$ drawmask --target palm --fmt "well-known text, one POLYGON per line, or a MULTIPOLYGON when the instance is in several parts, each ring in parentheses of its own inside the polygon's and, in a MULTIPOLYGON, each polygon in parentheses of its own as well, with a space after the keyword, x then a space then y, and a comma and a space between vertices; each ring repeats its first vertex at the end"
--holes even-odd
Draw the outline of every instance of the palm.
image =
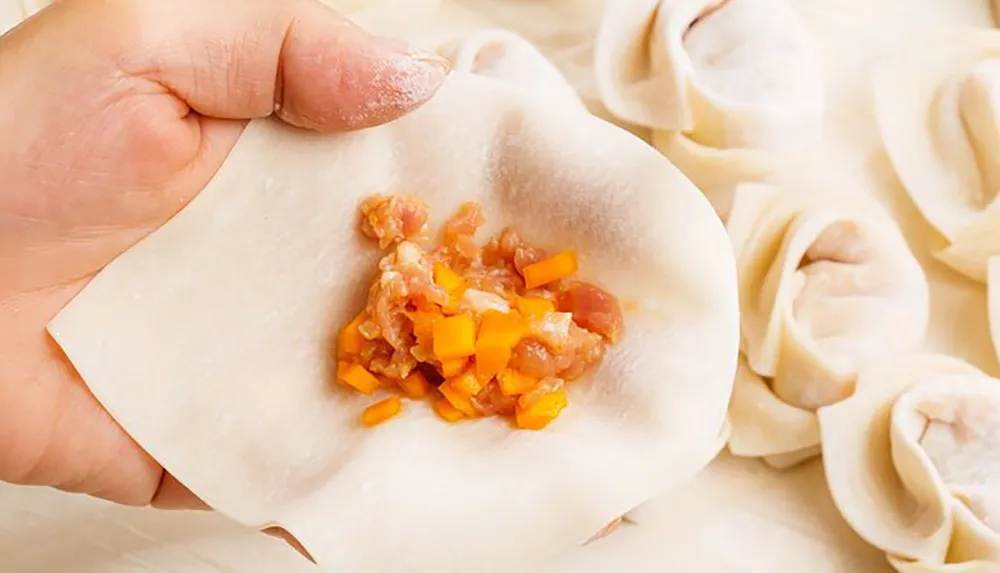
POLYGON ((371 127, 399 117, 428 100, 444 80, 447 62, 394 41, 373 37, 314 0, 77 0, 56 3, 0 39, 0 480, 59 486, 127 503, 147 504, 155 493, 159 506, 198 505, 191 495, 162 471, 101 409, 45 330, 46 324, 111 260, 168 220, 206 185, 235 143, 245 122, 229 118, 263 118, 278 109, 280 118, 299 127, 329 132, 371 127))
MULTIPOLYGON (((121 79, 114 69, 77 68, 69 72, 80 77, 41 75, 1 59, 16 52, 17 33, 0 41, 0 84, 16 86, 0 95, 0 108, 20 111, 0 117, 0 133, 26 135, 0 142, 0 403, 27 406, 0 414, 0 444, 22 454, 8 460, 0 458, 0 478, 43 483, 53 470, 45 460, 79 461, 79 468, 59 480, 85 480, 85 474, 106 471, 142 485, 140 498, 121 501, 144 503, 156 488, 160 469, 128 439, 95 402, 44 329, 48 321, 108 262, 170 218, 202 188, 218 167, 239 133, 241 123, 203 119, 188 112, 187 106, 156 83, 138 78, 121 79)), ((59 483, 72 490, 74 483, 59 483)))

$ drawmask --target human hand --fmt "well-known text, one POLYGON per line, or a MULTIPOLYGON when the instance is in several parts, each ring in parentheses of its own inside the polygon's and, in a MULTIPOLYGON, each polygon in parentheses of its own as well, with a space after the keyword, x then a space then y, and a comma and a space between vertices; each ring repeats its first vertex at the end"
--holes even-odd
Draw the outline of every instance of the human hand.
POLYGON ((117 426, 87 389, 45 329, 46 324, 101 268, 183 208, 211 179, 235 143, 247 120, 275 114, 292 125, 327 132, 370 127, 393 119, 423 104, 445 80, 447 62, 390 40, 372 37, 314 0, 61 0, 0 38, 0 481, 47 486, 99 496, 121 504, 195 508, 201 503, 170 476, 117 426))

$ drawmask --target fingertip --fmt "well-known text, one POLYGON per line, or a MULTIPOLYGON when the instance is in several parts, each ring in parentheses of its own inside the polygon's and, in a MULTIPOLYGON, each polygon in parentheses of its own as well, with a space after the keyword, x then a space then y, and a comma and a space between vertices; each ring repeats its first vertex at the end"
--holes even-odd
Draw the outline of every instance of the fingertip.
POLYGON ((445 81, 451 67, 449 61, 435 53, 412 47, 398 40, 371 35, 356 27, 344 27, 341 20, 334 19, 332 25, 337 26, 338 34, 330 33, 330 23, 297 20, 288 31, 281 59, 280 80, 281 92, 276 95, 276 113, 282 120, 299 127, 325 132, 353 130, 376 126, 393 120, 419 107, 432 97, 445 81))

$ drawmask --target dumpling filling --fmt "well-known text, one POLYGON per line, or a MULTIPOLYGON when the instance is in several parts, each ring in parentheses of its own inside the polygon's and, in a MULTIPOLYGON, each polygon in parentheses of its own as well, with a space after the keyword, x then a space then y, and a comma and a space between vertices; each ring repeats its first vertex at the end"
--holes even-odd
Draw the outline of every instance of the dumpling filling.
MULTIPOLYGON (((480 247, 474 237, 484 221, 480 206, 466 202, 445 223, 436 247, 427 236, 428 208, 414 196, 398 195, 390 197, 374 196, 361 203, 361 231, 389 252, 382 258, 364 310, 338 333, 338 382, 368 395, 379 389, 396 389, 412 399, 432 398, 436 412, 449 423, 468 418, 499 416, 513 418, 518 428, 537 430, 546 427, 568 405, 564 385, 577 379, 601 361, 608 346, 615 344, 622 334, 623 318, 618 298, 593 284, 572 279, 577 270, 577 257, 572 249, 552 255, 525 242, 514 228, 506 228, 480 247)), ((364 425, 373 426, 402 412, 402 399, 397 395, 370 406, 361 417, 364 425)))
POLYGON ((926 425, 918 443, 935 467, 942 479, 986 526, 1000 533, 1000 396, 964 393, 924 399, 917 407, 917 411, 926 418, 926 425))

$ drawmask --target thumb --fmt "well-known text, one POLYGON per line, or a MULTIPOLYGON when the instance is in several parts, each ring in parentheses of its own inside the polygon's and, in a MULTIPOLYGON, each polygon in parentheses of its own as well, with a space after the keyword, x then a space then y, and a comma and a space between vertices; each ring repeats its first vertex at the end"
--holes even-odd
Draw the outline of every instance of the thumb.
POLYGON ((202 116, 225 119, 254 119, 276 113, 282 120, 300 127, 323 131, 338 131, 369 127, 393 120, 426 102, 442 84, 449 67, 447 61, 432 53, 412 48, 400 41, 373 36, 316 0, 78 0, 56 3, 48 9, 72 21, 72 26, 55 26, 51 29, 75 29, 88 40, 75 45, 89 45, 100 60, 116 62, 122 76, 141 78, 159 84, 202 116))

